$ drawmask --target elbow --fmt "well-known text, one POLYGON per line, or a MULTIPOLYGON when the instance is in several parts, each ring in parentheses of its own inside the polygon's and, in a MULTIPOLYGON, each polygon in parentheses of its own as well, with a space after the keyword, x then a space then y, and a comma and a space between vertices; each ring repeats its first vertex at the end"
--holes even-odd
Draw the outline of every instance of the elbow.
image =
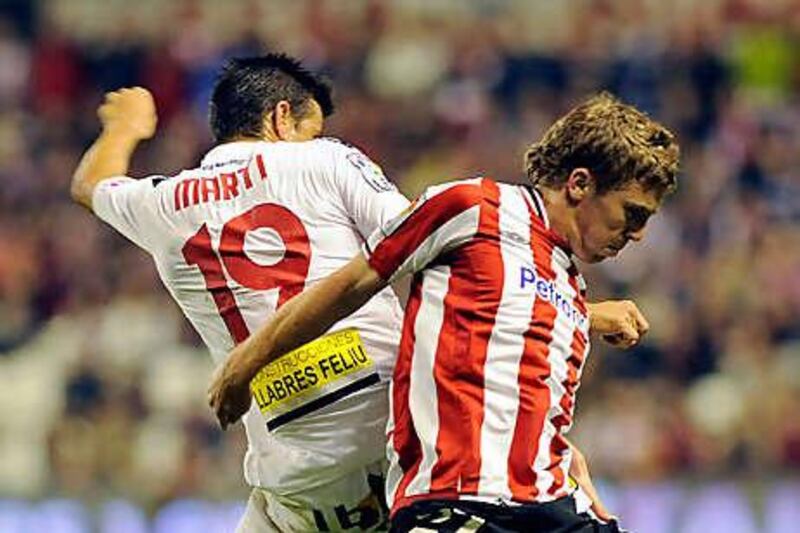
POLYGON ((70 187, 69 193, 71 198, 73 202, 80 203, 80 189, 75 178, 73 178, 70 187))
POLYGON ((72 201, 87 208, 91 209, 90 197, 87 193, 86 188, 78 178, 74 177, 70 186, 70 196, 72 201))

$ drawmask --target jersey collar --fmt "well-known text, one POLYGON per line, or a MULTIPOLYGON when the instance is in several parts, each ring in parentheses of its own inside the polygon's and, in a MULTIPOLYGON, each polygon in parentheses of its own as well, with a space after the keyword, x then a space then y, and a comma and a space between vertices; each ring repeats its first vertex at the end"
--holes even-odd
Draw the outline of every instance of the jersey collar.
POLYGON ((255 147, 263 141, 233 141, 235 142, 224 143, 216 146, 206 153, 201 162, 201 166, 221 166, 230 163, 237 163, 246 162, 250 157, 255 147))
POLYGON ((528 204, 529 209, 535 217, 539 219, 546 230, 546 232, 555 244, 566 252, 571 256, 571 249, 567 241, 553 230, 552 230, 549 219, 541 193, 534 187, 530 185, 522 185, 523 196, 528 204))

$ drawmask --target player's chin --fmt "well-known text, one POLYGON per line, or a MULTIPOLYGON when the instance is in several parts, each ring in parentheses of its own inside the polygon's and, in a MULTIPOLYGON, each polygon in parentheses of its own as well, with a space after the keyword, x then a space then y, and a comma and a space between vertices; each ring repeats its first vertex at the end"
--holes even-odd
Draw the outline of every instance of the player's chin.
POLYGON ((620 247, 613 246, 609 246, 599 250, 601 251, 594 252, 593 257, 594 259, 588 262, 596 263, 610 258, 614 258, 618 256, 624 246, 620 247))
POLYGON ((581 260, 587 263, 598 263, 612 256, 610 256, 602 252, 590 252, 588 253, 580 254, 579 257, 581 260))

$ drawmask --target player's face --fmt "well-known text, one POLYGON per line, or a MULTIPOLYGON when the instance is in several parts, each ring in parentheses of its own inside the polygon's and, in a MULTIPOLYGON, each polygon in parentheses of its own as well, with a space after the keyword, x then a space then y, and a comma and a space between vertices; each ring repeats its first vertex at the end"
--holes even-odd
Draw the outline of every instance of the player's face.
POLYGON ((617 255, 631 240, 639 241, 644 237, 646 221, 660 208, 663 195, 652 189, 645 189, 639 181, 632 181, 621 189, 610 191, 602 195, 590 194, 580 202, 576 210, 576 223, 579 236, 579 242, 574 251, 578 257, 587 262, 598 262, 617 255))
POLYGON ((299 118, 293 121, 294 128, 290 139, 285 140, 298 141, 308 141, 320 136, 323 130, 324 118, 322 110, 319 104, 313 99, 311 99, 306 113, 299 118))
POLYGON ((323 128, 324 118, 321 106, 312 98, 302 109, 293 110, 288 101, 282 100, 265 116, 263 128, 263 139, 273 142, 277 141, 300 142, 311 140, 321 135, 323 128))

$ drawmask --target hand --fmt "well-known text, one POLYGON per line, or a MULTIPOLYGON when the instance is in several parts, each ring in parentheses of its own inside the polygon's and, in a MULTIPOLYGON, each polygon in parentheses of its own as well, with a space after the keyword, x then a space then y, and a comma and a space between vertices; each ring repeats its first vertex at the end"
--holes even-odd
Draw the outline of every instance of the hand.
POLYGON ((139 87, 124 88, 117 91, 106 93, 104 102, 98 109, 98 115, 103 126, 104 132, 121 133, 137 141, 147 139, 153 136, 156 130, 157 118, 155 104, 151 93, 146 89, 139 87))
POLYGON ((591 479, 587 463, 583 454, 571 442, 567 441, 572 451, 573 456, 569 471, 569 475, 592 501, 591 509, 598 518, 606 522, 617 519, 608 510, 601 501, 591 479))
POLYGON ((217 418, 222 429, 227 430, 227 426, 236 422, 249 410, 251 403, 251 395, 248 380, 238 378, 235 351, 215 372, 207 394, 208 403, 217 418))
POLYGON ((625 349, 635 346, 649 330, 649 324, 633 301, 627 300, 616 301, 612 300, 597 303, 589 304, 590 326, 591 331, 600 335, 608 343, 618 348, 625 349))

